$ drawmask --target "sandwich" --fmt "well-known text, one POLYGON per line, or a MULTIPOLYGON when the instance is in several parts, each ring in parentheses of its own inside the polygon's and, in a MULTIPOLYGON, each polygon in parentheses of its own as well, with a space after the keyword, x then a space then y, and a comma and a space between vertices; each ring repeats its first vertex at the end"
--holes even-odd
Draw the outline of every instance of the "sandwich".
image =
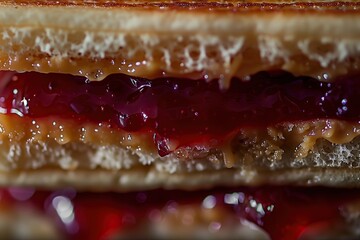
MULTIPOLYGON (((289 186, 352 188, 359 187, 360 101, 360 2, 356 1, 172 1, 85 1, 1 0, 0 7, 0 185, 8 188, 5 195, 34 188, 56 191, 69 187, 75 189, 82 207, 93 198, 116 211, 122 204, 112 203, 111 199, 125 199, 136 191, 143 197, 163 195, 164 199, 185 195, 183 202, 204 195, 201 207, 207 209, 205 213, 197 207, 176 207, 177 214, 171 216, 174 206, 167 206, 161 224, 156 224, 146 231, 170 237, 181 221, 186 230, 190 225, 197 229, 187 234, 204 233, 202 225, 206 225, 206 238, 221 228, 225 234, 244 236, 281 238, 308 237, 313 229, 298 228, 292 235, 276 230, 265 233, 261 228, 274 229, 264 215, 278 208, 265 200, 260 204, 253 195, 272 192, 291 192, 292 187, 280 190, 276 187, 256 188, 260 186, 289 186), (215 195, 234 207, 230 213, 225 205, 214 209, 215 195)), ((316 189, 327 194, 316 194, 336 199, 325 209, 337 209, 347 199, 356 198, 356 190, 332 190, 320 188, 296 188, 306 196, 316 189)), ((52 194, 52 207, 66 226, 75 221, 72 213, 64 219, 57 207, 70 204, 69 197, 52 194)), ((346 221, 360 211, 354 204, 344 206, 342 221, 346 221)), ((340 215, 337 210, 313 221, 301 219, 308 224, 340 215)), ((342 232, 347 225, 335 220, 342 232)), ((123 205, 128 209, 134 208, 130 201, 123 205)), ((113 229, 120 238, 123 233, 113 229)), ((136 222, 131 216, 125 221, 136 222)), ((346 228, 348 234, 357 232, 346 228)))

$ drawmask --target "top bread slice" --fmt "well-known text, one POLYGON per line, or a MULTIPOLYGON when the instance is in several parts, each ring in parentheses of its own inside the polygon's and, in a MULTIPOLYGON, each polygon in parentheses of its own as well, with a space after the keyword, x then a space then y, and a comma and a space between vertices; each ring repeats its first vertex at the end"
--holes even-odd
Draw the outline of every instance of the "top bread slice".
POLYGON ((297 75, 307 75, 329 82, 337 76, 351 73, 360 67, 360 1, 311 1, 220 1, 184 1, 180 2, 166 1, 22 1, 0 1, 0 70, 9 70, 67 73, 86 76, 91 80, 101 80, 111 73, 122 73, 142 77, 154 78, 164 76, 213 79, 218 77, 222 86, 226 87, 233 76, 244 78, 257 72, 278 69, 286 70, 297 75))

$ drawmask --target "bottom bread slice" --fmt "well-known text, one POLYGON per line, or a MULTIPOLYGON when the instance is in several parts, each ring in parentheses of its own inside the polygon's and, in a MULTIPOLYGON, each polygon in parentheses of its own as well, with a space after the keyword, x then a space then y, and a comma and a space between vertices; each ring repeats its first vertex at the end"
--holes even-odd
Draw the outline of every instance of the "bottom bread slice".
MULTIPOLYGON (((1 160, 0 185, 7 186, 11 185, 47 188, 54 188, 70 186, 84 190, 103 191, 114 190, 118 191, 141 190, 158 188, 175 189, 195 189, 208 188, 216 186, 259 185, 269 184, 306 185, 320 185, 342 187, 349 187, 360 186, 360 171, 359 167, 360 157, 360 137, 346 144, 336 144, 323 140, 317 142, 314 149, 305 157, 301 159, 283 158, 275 165, 265 157, 261 157, 250 162, 245 161, 239 153, 234 155, 236 158, 234 166, 227 168, 222 160, 222 153, 218 152, 219 159, 213 157, 217 154, 208 155, 203 158, 190 160, 177 158, 174 154, 163 158, 157 157, 144 156, 138 153, 118 147, 110 146, 96 146, 78 142, 62 145, 58 144, 48 145, 44 148, 40 148, 38 143, 27 142, 23 146, 11 144, 7 146, 3 144, 0 148, 2 154, 6 152, 7 156, 17 154, 18 164, 16 168, 10 169, 11 163, 4 156, 1 160)), ((16 161, 12 161, 14 167, 16 161)))

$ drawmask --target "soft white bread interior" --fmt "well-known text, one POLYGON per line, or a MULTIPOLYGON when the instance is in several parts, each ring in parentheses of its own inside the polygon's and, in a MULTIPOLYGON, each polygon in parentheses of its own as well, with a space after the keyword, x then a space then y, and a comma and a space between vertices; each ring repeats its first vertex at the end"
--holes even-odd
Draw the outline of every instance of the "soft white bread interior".
MULTIPOLYGON (((170 157, 164 158, 157 158, 149 164, 143 164, 138 160, 142 157, 135 153, 121 148, 85 146, 81 144, 69 144, 65 146, 48 146, 47 153, 43 154, 38 161, 48 156, 50 160, 58 156, 57 161, 47 162, 47 166, 36 169, 24 169, 0 172, 0 186, 22 186, 46 188, 50 189, 71 186, 78 189, 97 191, 118 191, 141 190, 158 188, 173 189, 185 189, 189 190, 209 188, 216 186, 236 186, 241 185, 254 186, 267 184, 282 185, 320 186, 351 187, 359 187, 360 169, 359 139, 349 144, 338 145, 327 142, 319 142, 314 150, 299 164, 298 159, 282 159, 278 166, 274 167, 269 166, 266 158, 257 159, 251 164, 235 166, 231 168, 227 168, 221 163, 222 159, 205 158, 188 161, 170 157), (89 166, 73 169, 67 169, 67 165, 63 162, 87 165, 90 161, 89 166), (113 168, 107 170, 112 164, 113 168), (132 167, 126 167, 127 163, 132 167)), ((41 153, 34 153, 18 148, 16 154, 20 154, 23 161, 34 163, 41 153)), ((36 149, 37 147, 34 142, 29 148, 36 149)), ((2 144, 1 151, 9 151, 2 144)), ((3 157, 1 165, 5 162, 3 157)), ((239 163, 243 160, 239 158, 239 163)))
POLYGON ((233 76, 244 77, 262 70, 281 69, 300 75, 308 75, 329 81, 335 76, 349 73, 359 68, 360 36, 360 1, 347 2, 315 1, 310 3, 302 1, 282 2, 269 1, 264 3, 257 3, 253 1, 227 1, 217 4, 209 2, 199 2, 173 3, 169 1, 152 1, 144 5, 144 1, 62 1, 58 4, 46 1, 32 1, 28 3, 21 1, 0 1, 0 68, 12 70, 68 73, 86 76, 93 80, 100 80, 109 74, 116 72, 145 77, 173 76, 204 77, 208 79, 219 78, 223 86, 227 86, 229 79, 233 76))

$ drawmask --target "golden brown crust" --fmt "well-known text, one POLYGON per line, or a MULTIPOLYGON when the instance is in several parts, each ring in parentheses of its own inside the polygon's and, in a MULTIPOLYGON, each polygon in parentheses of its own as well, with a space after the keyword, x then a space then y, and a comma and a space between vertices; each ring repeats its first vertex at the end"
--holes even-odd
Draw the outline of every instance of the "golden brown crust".
POLYGON ((116 8, 137 8, 145 10, 154 10, 158 9, 165 10, 185 10, 208 11, 215 12, 219 11, 244 12, 260 11, 263 12, 281 11, 322 12, 324 11, 340 13, 345 11, 349 14, 349 11, 357 11, 360 5, 358 1, 354 0, 332 1, 323 1, 319 0, 311 1, 302 0, 292 1, 278 1, 272 0, 264 1, 252 0, 238 1, 234 0, 226 1, 183 1, 161 0, 155 1, 135 0, 131 1, 127 0, 95 0, 91 1, 77 0, 65 0, 61 1, 49 0, 18 0, 14 1, 6 0, 1 0, 0 4, 6 5, 29 6, 64 6, 71 7, 76 6, 87 7, 116 8))

